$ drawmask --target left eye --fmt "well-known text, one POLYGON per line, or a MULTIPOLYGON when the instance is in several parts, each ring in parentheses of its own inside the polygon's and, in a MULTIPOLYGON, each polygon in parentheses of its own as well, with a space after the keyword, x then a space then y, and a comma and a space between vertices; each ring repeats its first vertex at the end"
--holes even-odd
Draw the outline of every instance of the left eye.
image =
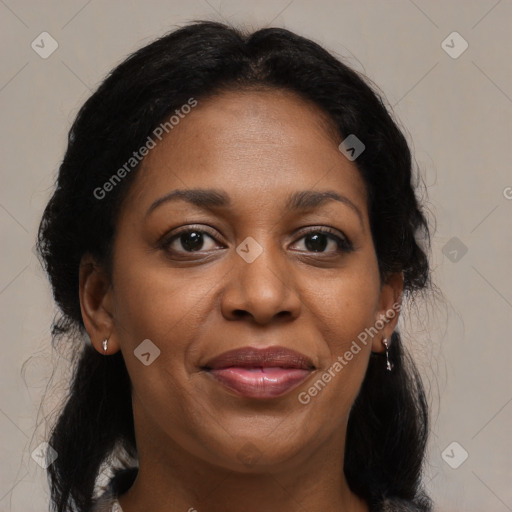
POLYGON ((303 237, 298 240, 305 240, 305 246, 307 251, 318 252, 349 252, 352 248, 351 244, 347 238, 342 238, 330 231, 318 230, 307 232, 303 237), (334 251, 324 251, 325 248, 329 246, 329 242, 334 251))

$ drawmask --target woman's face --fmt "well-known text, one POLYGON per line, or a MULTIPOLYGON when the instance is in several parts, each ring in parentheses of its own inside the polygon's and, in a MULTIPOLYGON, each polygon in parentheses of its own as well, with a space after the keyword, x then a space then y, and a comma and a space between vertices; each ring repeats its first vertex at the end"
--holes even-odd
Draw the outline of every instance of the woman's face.
POLYGON ((176 447, 203 461, 237 471, 249 471, 263 463, 281 469, 305 460, 324 446, 337 447, 342 455, 348 414, 362 383, 371 350, 383 351, 382 338, 391 336, 397 317, 364 344, 359 335, 376 324, 400 296, 401 278, 381 286, 368 217, 365 185, 355 165, 340 152, 319 111, 290 92, 274 91, 228 92, 198 104, 146 157, 120 213, 114 247, 112 285, 102 301, 108 332, 99 332, 87 321, 89 333, 99 342, 109 335, 109 354, 121 349, 132 382, 134 414, 138 445, 158 446, 162 456, 168 447, 176 447), (294 388, 256 388, 247 385, 245 395, 220 382, 205 367, 207 362, 224 352, 246 347, 263 348, 276 346, 295 350, 309 358, 314 367, 294 388), (225 200, 199 202, 200 193, 169 197, 174 190, 190 193, 199 189, 213 191, 225 200), (331 368, 331 378, 315 391, 308 392, 331 368), (341 357, 345 362, 340 371, 332 368, 341 357), (352 349, 353 358, 344 356, 355 344, 360 350, 352 349), (319 202, 317 194, 330 193, 319 202), (289 199, 296 194, 294 206, 289 199))

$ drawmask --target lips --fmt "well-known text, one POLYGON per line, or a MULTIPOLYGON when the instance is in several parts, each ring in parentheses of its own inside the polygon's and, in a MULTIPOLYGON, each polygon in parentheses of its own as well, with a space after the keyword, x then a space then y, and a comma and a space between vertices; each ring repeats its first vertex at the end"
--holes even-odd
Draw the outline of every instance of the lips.
POLYGON ((276 346, 263 349, 247 347, 226 352, 208 361, 202 368, 222 385, 239 395, 251 398, 263 399, 276 398, 289 392, 300 385, 311 373, 315 368, 311 360, 305 355, 284 347, 276 346))

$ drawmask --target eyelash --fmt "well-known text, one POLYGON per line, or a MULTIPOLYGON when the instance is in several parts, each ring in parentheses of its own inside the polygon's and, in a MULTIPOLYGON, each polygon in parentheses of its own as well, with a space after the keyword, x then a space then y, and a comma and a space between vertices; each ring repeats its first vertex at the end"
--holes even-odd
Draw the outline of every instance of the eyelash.
MULTIPOLYGON (((311 234, 323 234, 336 242, 337 246, 336 253, 351 253, 354 249, 352 242, 346 237, 341 237, 335 233, 337 232, 329 228, 314 228, 302 233, 302 235, 297 241, 311 234)), ((169 251, 169 246, 177 239, 184 234, 195 232, 195 233, 206 234, 217 242, 215 234, 211 231, 204 228, 189 226, 172 234, 172 236, 166 236, 159 244, 159 248, 171 252, 177 252, 173 250, 169 251)), ((189 254, 200 253, 203 251, 177 251, 183 254, 189 254)), ((319 254, 329 254, 329 252, 323 252, 307 251, 308 253, 319 254)))

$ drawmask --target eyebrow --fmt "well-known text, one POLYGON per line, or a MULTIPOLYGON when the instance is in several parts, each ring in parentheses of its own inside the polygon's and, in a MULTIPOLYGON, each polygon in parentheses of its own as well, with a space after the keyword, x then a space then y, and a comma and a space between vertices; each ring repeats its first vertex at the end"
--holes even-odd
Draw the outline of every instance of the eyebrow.
MULTIPOLYGON (((181 189, 175 190, 156 200, 150 206, 145 215, 146 218, 156 209, 163 204, 173 201, 179 200, 183 200, 203 209, 210 210, 217 208, 225 208, 231 206, 231 199, 227 193, 218 189, 204 189, 196 188, 194 189, 181 189)), ((363 216, 360 210, 349 198, 332 190, 316 191, 306 190, 296 192, 290 195, 285 204, 286 211, 296 211, 312 209, 333 200, 349 206, 357 215, 364 230, 363 216)))

